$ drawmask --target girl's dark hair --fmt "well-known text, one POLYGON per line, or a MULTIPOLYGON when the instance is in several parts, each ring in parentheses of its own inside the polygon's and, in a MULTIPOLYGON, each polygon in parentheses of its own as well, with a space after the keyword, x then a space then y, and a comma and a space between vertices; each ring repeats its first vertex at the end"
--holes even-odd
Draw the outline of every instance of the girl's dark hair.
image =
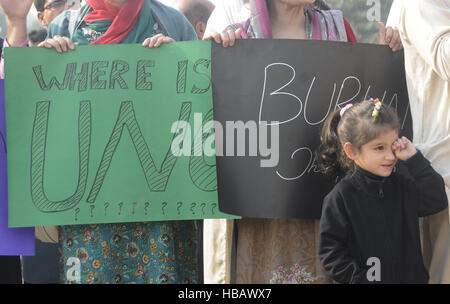
POLYGON ((383 104, 377 116, 373 118, 372 114, 375 107, 374 103, 369 101, 364 101, 354 105, 345 111, 341 118, 340 109, 332 113, 326 120, 323 126, 320 138, 321 143, 316 153, 319 166, 322 172, 333 177, 343 177, 348 170, 353 167, 353 163, 346 155, 343 148, 345 143, 350 142, 354 148, 359 149, 364 145, 377 137, 384 132, 394 129, 400 131, 400 125, 397 114, 391 107, 383 104))

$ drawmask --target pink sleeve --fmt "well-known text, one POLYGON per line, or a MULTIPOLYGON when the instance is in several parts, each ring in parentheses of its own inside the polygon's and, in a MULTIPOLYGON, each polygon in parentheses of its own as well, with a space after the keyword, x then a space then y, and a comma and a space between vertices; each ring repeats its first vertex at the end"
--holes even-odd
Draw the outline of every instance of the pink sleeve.
MULTIPOLYGON (((0 66, 0 79, 4 79, 5 77, 4 62, 4 58, 3 53, 4 55, 4 50, 6 47, 10 47, 9 42, 8 44, 6 37, 3 43, 3 50, 1 55, 0 66)), ((24 47, 28 45, 28 40, 27 38, 20 46, 20 47, 24 47)))

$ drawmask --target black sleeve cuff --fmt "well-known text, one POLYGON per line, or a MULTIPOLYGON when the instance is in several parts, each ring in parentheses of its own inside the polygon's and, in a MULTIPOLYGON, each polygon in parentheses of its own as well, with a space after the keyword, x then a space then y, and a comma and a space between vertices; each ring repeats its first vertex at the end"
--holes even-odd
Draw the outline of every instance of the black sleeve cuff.
POLYGON ((428 167, 430 166, 430 163, 423 155, 418 149, 415 154, 405 161, 404 162, 408 169, 408 170, 412 176, 416 176, 422 172, 428 167))

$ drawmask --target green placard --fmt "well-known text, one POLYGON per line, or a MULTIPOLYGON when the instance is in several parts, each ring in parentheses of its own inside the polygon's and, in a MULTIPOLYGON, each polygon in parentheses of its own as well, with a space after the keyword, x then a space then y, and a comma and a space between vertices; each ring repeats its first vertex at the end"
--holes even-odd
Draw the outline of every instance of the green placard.
POLYGON ((212 103, 210 41, 170 43, 153 50, 137 45, 78 46, 75 51, 59 54, 55 51, 42 48, 7 48, 5 54, 8 163, 9 225, 15 227, 168 220, 214 218, 236 218, 219 212, 215 156, 206 157, 202 152, 202 139, 212 135, 203 133, 202 125, 212 118, 212 103), (173 152, 172 143, 177 141, 180 148, 189 143, 190 155, 173 152), (191 134, 180 126, 190 126, 191 134), (181 141, 189 137, 193 140, 181 141), (195 116, 203 118, 194 120, 195 116))

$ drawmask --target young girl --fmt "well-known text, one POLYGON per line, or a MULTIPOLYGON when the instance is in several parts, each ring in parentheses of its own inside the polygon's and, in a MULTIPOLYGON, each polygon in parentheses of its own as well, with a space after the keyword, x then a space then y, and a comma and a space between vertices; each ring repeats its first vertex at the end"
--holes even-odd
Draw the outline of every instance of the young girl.
POLYGON ((397 116, 391 108, 382 104, 377 99, 362 102, 354 105, 350 104, 329 116, 323 127, 319 152, 319 161, 325 173, 340 176, 347 173, 324 199, 319 235, 319 255, 321 263, 329 275, 338 283, 427 283, 429 276, 422 259, 418 218, 436 213, 445 209, 448 205, 443 178, 436 173, 429 163, 407 138, 397 138, 400 126, 397 116), (392 171, 398 159, 403 161, 409 172, 409 178, 392 171))

